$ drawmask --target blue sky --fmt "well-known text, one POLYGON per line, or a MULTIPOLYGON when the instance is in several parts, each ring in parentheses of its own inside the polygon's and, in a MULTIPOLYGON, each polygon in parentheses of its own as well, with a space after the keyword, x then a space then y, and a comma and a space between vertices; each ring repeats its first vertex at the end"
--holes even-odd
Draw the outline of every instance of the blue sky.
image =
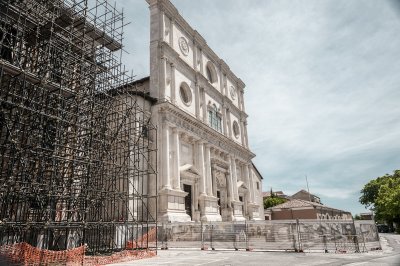
MULTIPOLYGON (((245 96, 250 146, 257 156, 254 161, 264 178, 263 189, 267 191, 271 188, 291 194, 306 187, 305 176, 308 176, 310 192, 320 196, 323 203, 333 207, 349 210, 354 213, 365 212, 365 208, 358 203, 359 192, 363 185, 371 179, 400 168, 400 2, 392 0, 247 0, 204 0, 200 1, 172 0, 175 6, 192 27, 199 31, 214 51, 227 62, 235 74, 246 83, 245 96)), ((149 12, 146 0, 118 0, 117 5, 123 9, 127 20, 131 22, 125 29, 125 49, 130 53, 124 57, 124 63, 140 78, 149 74, 149 12)))

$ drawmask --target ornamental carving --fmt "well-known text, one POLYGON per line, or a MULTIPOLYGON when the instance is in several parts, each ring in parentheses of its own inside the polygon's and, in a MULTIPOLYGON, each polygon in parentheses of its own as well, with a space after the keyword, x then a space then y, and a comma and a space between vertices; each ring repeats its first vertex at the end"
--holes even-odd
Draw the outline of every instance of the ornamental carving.
POLYGON ((236 89, 232 86, 230 86, 230 95, 233 101, 234 100, 236 99, 236 89))
POLYGON ((216 172, 215 174, 216 180, 217 182, 219 187, 222 188, 223 188, 227 187, 226 178, 224 174, 220 172, 216 172))
POLYGON ((181 51, 183 55, 187 56, 189 53, 189 46, 187 41, 186 38, 182 37, 181 36, 178 40, 179 46, 181 51))

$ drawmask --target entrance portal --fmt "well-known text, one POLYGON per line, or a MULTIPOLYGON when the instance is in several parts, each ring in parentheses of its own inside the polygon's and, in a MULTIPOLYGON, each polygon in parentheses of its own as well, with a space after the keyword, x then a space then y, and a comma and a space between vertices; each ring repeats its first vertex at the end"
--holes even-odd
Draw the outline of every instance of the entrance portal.
POLYGON ((184 184, 183 186, 184 192, 186 192, 188 193, 186 197, 185 198, 185 208, 186 212, 191 218, 192 220, 192 187, 193 186, 184 184))

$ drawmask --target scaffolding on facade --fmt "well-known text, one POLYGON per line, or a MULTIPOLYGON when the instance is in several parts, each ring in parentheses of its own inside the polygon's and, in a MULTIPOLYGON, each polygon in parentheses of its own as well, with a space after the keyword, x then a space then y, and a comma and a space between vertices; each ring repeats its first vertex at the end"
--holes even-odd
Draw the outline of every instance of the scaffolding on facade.
POLYGON ((155 128, 150 121, 150 113, 138 99, 141 94, 134 85, 127 90, 125 84, 132 84, 133 79, 121 63, 124 15, 106 0, 1 0, 0 5, 0 218, 0 246, 25 242, 37 248, 49 250, 65 250, 85 245, 86 255, 97 254, 109 254, 118 250, 152 248, 149 237, 142 237, 156 226, 156 166, 151 163, 156 154, 155 128), (142 243, 136 243, 139 238, 142 243))

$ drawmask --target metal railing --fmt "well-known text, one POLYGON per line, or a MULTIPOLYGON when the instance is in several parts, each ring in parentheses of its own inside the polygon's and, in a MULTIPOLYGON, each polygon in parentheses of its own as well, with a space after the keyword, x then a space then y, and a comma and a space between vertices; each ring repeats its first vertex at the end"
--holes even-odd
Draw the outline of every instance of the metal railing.
POLYGON ((193 222, 185 223, 163 223, 158 225, 158 244, 162 249, 175 248, 190 248, 206 250, 208 249, 219 250, 227 249, 234 250, 277 250, 301 252, 308 252, 312 251, 346 253, 357 252, 367 252, 367 251, 381 248, 378 233, 375 224, 371 221, 354 222, 350 220, 282 220, 278 221, 255 221, 233 222, 221 222, 197 223, 193 222))

